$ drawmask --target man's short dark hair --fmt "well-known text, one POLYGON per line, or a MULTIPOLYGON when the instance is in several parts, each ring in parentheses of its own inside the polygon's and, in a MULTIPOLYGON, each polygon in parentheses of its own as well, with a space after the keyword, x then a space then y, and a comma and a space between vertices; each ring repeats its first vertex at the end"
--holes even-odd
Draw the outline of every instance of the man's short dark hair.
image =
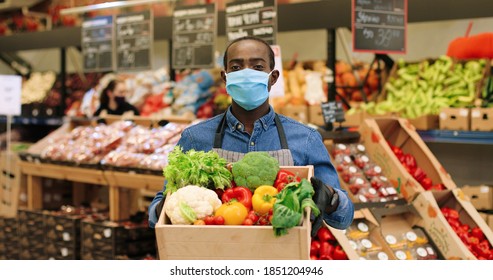
POLYGON ((224 67, 226 70, 227 66, 227 57, 228 49, 234 44, 241 41, 248 40, 253 40, 259 42, 260 42, 266 46, 268 50, 269 54, 269 67, 273 70, 275 66, 274 53, 272 49, 268 43, 262 39, 257 37, 251 36, 244 36, 246 37, 241 37, 234 40, 230 42, 225 51, 223 61, 224 67))

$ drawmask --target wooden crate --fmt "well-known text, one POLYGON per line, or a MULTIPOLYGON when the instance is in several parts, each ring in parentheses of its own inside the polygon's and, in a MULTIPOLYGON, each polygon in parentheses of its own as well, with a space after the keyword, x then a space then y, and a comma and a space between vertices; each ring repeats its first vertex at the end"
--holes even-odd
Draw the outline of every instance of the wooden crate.
MULTIPOLYGON (((209 225, 205 226, 171 225, 168 218, 163 210, 155 229, 157 241, 159 258, 164 259, 254 259, 310 259, 310 233, 311 229, 310 218, 310 210, 304 212, 302 224, 290 229, 288 234, 281 237, 274 237, 273 226, 221 226, 209 225)), ((285 169, 293 172, 302 178, 310 178, 313 174, 313 166, 286 167, 282 165, 281 169, 285 169)))
POLYGON ((21 187, 21 180, 18 154, 14 153, 1 152, 0 155, 0 215, 4 217, 15 217, 18 209, 19 203, 19 196, 21 187))

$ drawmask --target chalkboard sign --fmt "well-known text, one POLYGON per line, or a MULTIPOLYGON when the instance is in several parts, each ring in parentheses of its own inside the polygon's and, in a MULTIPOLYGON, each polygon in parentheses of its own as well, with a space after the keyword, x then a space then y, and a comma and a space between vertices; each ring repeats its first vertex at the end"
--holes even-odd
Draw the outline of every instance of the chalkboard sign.
POLYGON ((275 0, 258 0, 254 1, 250 0, 248 1, 239 1, 231 3, 227 3, 226 8, 226 32, 228 41, 234 40, 240 37, 249 36, 255 36, 263 39, 271 45, 276 45, 277 23, 277 5, 275 0))
POLYGON ((341 103, 334 101, 330 101, 332 102, 323 103, 321 104, 322 110, 322 114, 324 118, 324 121, 326 124, 338 122, 344 122, 345 118, 344 117, 344 112, 341 103))
POLYGON ((354 51, 382 53, 406 53, 407 23, 407 0, 352 0, 352 23, 353 45, 354 51))
POLYGON ((84 66, 84 72, 97 72, 110 71, 114 69, 113 60, 114 39, 113 28, 113 16, 101 16, 82 21, 82 45, 81 43, 84 66))
POLYGON ((147 70, 151 68, 152 47, 153 39, 153 19, 151 11, 146 11, 142 12, 137 12, 126 14, 116 16, 116 51, 117 71, 147 70))
POLYGON ((176 7, 173 13, 173 28, 172 65, 173 69, 213 68, 215 63, 214 56, 215 45, 217 34, 217 18, 216 5, 214 3, 210 4, 193 6, 176 7))

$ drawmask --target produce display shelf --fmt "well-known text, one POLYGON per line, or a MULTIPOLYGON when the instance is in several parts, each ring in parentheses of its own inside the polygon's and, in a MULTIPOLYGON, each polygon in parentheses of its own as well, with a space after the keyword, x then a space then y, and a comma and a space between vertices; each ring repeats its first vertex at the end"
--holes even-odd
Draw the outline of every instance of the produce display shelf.
POLYGON ((164 181, 164 177, 162 176, 143 174, 137 174, 133 172, 124 172, 108 171, 104 171, 105 177, 107 178, 109 185, 113 186, 117 186, 122 188, 135 189, 143 189, 151 191, 159 191, 163 189, 164 181))
POLYGON ((480 144, 493 145, 493 132, 475 131, 466 131, 444 130, 418 130, 418 133, 425 142, 449 143, 470 144, 480 144))
POLYGON ((76 182, 105 185, 108 184, 102 170, 100 170, 58 165, 53 164, 39 163, 21 162, 20 165, 22 173, 26 175, 50 178, 66 180, 76 182))
MULTIPOLYGON (((57 126, 61 126, 64 122, 63 118, 61 117, 13 117, 12 120, 12 124, 29 125, 38 125, 57 126)), ((0 116, 0 123, 6 123, 7 121, 7 117, 5 116, 0 116)))

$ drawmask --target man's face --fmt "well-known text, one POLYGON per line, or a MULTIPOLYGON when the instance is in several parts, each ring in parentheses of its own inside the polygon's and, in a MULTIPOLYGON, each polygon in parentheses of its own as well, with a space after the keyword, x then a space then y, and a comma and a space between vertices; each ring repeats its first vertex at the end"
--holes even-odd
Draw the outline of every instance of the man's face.
MULTIPOLYGON (((242 40, 230 46, 228 50, 225 68, 226 73, 242 70, 248 68, 259 71, 270 73, 273 69, 270 68, 269 61, 269 52, 267 48, 263 43, 253 40, 242 40)), ((276 82, 279 74, 276 69, 270 76, 268 90, 276 82)), ((223 80, 226 81, 227 77, 222 73, 223 80)))

